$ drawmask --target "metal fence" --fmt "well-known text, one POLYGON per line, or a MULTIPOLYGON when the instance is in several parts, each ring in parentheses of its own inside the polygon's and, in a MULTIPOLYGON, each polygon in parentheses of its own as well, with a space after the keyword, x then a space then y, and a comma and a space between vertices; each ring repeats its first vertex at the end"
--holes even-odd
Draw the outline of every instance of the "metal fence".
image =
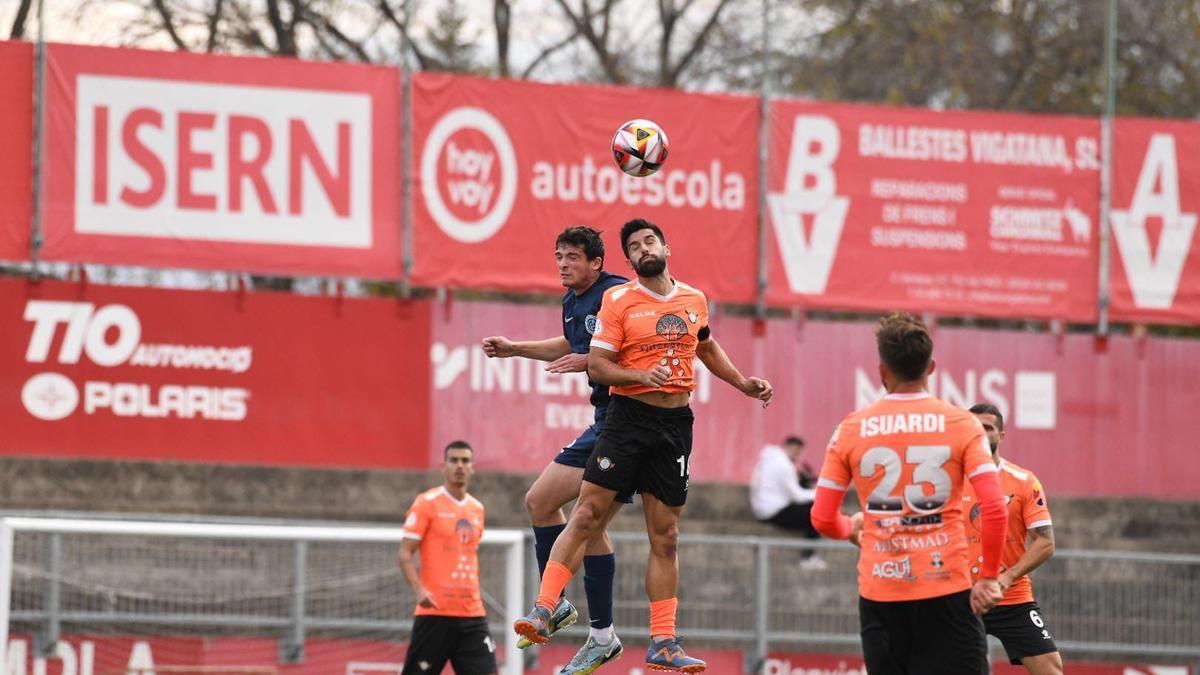
MULTIPOLYGON (((295 542, 174 539, 18 532, 14 544, 11 615, 12 630, 55 639, 61 632, 171 634, 251 635, 277 638, 285 648, 299 620, 309 636, 350 636, 399 641, 408 634, 412 598, 397 568, 394 545, 308 542, 299 553, 295 542)), ((757 662, 768 653, 802 645, 805 651, 858 651, 856 550, 844 543, 776 538, 684 535, 681 541, 679 630, 696 644, 742 648, 757 662)), ((1034 575, 1035 593, 1067 659, 1109 655, 1132 659, 1200 659, 1200 555, 1061 550, 1034 575)), ((648 632, 648 605, 642 585, 648 546, 643 533, 614 533, 618 557, 615 617, 620 634, 636 638, 648 632)), ((482 584, 495 631, 507 631, 502 604, 505 572, 502 550, 481 548, 482 584)), ((530 555, 527 590, 531 604, 538 573, 530 555)), ((586 616, 581 579, 568 590, 586 616)))
MULTIPOLYGON (((740 642, 760 658, 770 651, 797 644, 810 649, 856 650, 858 643, 857 549, 840 542, 771 538, 692 535, 681 537, 680 632, 695 638, 740 642), (821 563, 813 563, 807 556, 811 551, 821 563)), ((1067 658, 1118 656, 1135 659, 1200 659, 1200 555, 1080 550, 1058 550, 1054 557, 1032 575, 1036 596, 1059 647, 1067 658)), ((648 546, 644 534, 620 533, 612 535, 619 553, 616 623, 624 633, 634 634, 648 626, 648 607, 640 585, 648 546)))

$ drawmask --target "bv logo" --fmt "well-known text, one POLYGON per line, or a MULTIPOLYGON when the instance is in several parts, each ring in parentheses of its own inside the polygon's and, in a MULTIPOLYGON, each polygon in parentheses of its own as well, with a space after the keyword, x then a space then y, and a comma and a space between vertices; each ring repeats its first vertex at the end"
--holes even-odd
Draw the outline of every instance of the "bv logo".
POLYGON ((795 119, 783 193, 767 193, 768 213, 780 247, 789 286, 794 293, 823 294, 828 282, 849 207, 849 199, 836 196, 836 175, 831 168, 840 151, 840 133, 835 123, 828 117, 799 115, 795 119), (811 224, 806 237, 805 219, 811 224))
POLYGON ((440 228, 453 239, 465 243, 482 242, 494 235, 506 222, 515 201, 517 185, 517 170, 515 153, 507 132, 495 117, 481 108, 461 107, 446 114, 434 126, 426 140, 421 159, 422 193, 430 213, 440 228))
POLYGON ((1134 303, 1138 307, 1152 309, 1168 309, 1172 306, 1196 228, 1197 214, 1181 212, 1178 171, 1174 136, 1170 134, 1154 134, 1150 141, 1129 210, 1112 210, 1112 229, 1130 287, 1134 303), (1152 217, 1161 219, 1162 229, 1155 256, 1148 233, 1147 220, 1152 217))

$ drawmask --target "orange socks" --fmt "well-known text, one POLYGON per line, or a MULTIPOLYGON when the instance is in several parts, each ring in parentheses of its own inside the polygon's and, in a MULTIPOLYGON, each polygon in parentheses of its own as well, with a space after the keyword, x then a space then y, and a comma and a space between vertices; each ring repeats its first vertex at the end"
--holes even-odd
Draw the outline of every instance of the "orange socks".
MULTIPOLYGON (((542 581, 536 604, 553 612, 563 591, 573 576, 572 572, 559 562, 551 560, 547 564, 542 577, 542 581)), ((672 611, 672 626, 674 620, 672 611)))
POLYGON ((676 636, 676 617, 678 602, 677 597, 665 600, 654 601, 650 602, 650 636, 676 636))

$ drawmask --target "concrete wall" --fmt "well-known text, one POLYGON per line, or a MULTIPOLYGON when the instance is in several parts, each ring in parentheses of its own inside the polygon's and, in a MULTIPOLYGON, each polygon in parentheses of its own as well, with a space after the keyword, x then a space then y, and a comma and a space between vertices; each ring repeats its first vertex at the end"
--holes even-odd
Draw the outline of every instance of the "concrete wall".
MULTIPOLYGON (((349 521, 399 522, 415 494, 442 481, 439 473, 353 470, 329 470, 130 461, 93 461, 0 457, 0 511, 44 510, 349 521)), ((1058 545, 1062 548, 1084 548, 1200 552, 1200 503, 1137 499, 1054 499, 1053 486, 1049 487, 1058 545)), ((754 522, 749 510, 745 485, 694 482, 684 522, 683 533, 778 535, 780 530, 754 522)), ((523 497, 532 476, 490 473, 477 475, 471 491, 486 505, 491 527, 526 527, 523 497)), ((622 510, 613 530, 640 531, 645 527, 637 503, 622 510)))

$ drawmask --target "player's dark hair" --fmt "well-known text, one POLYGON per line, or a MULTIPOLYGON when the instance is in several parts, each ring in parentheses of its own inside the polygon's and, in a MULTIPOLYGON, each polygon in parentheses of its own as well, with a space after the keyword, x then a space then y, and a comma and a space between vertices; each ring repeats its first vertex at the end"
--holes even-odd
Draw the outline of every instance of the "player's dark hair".
POLYGON ((998 430, 1002 431, 1004 427, 1004 422, 1003 417, 1000 411, 995 405, 988 403, 979 403, 969 407, 969 412, 976 415, 985 414, 994 416, 997 423, 998 430))
POLYGON ((801 447, 805 447, 805 443, 803 439, 799 437, 794 435, 789 435, 784 440, 784 445, 797 445, 801 447))
POLYGON ((875 331, 879 356, 883 364, 893 373, 903 381, 914 381, 920 379, 925 373, 931 363, 933 344, 928 328, 920 319, 907 312, 893 312, 880 320, 875 331))
POLYGON ((449 451, 453 449, 465 449, 471 452, 473 457, 474 452, 471 445, 464 440, 455 440, 446 445, 444 452, 444 459, 448 457, 449 451))
POLYGON ((620 233, 621 244, 624 253, 628 260, 628 241, 631 235, 636 232, 645 229, 650 229, 665 246, 666 242, 665 238, 660 228, 656 225, 644 219, 636 218, 625 223, 622 227, 620 233))
POLYGON ((599 231, 587 226, 574 226, 566 228, 556 239, 555 244, 556 249, 563 246, 572 246, 581 248, 589 261, 599 258, 603 261, 605 254, 604 244, 599 231))

